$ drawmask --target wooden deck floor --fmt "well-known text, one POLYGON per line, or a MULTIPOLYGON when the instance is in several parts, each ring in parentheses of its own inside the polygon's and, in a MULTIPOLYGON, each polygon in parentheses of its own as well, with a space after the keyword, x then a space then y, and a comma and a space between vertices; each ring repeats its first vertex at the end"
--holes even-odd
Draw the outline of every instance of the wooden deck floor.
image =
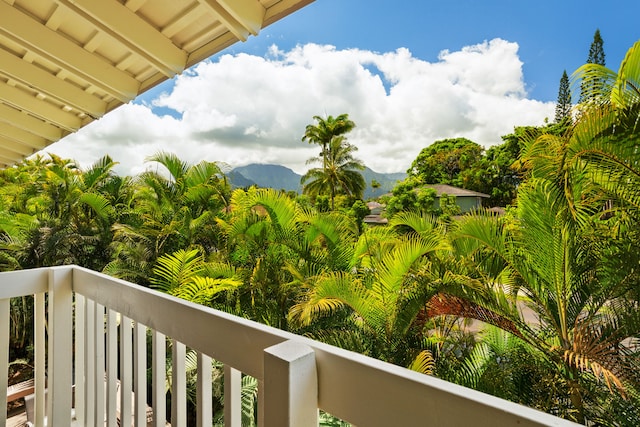
POLYGON ((27 420, 26 411, 24 404, 15 408, 6 415, 8 415, 7 420, 7 427, 22 427, 26 426, 27 420))

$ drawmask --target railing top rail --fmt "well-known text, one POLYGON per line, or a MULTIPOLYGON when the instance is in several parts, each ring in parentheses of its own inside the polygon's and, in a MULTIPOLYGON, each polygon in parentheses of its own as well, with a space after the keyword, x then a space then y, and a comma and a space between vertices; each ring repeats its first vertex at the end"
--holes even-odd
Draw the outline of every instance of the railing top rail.
POLYGON ((19 297, 44 292, 48 290, 48 279, 50 268, 39 268, 37 269, 22 270, 0 273, 0 299, 19 297))

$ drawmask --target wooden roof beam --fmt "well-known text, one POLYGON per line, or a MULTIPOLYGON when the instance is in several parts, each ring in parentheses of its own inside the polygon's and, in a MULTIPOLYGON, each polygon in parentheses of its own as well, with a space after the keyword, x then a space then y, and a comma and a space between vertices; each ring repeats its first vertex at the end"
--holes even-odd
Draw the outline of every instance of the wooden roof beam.
POLYGON ((11 154, 11 153, 6 154, 2 151, 0 151, 0 164, 4 164, 6 166, 10 165, 14 165, 19 162, 22 161, 24 157, 16 157, 12 155, 11 154))
POLYGON ((6 141, 0 138, 0 156, 1 156, 7 159, 14 159, 14 162, 18 162, 26 157, 28 157, 36 152, 36 150, 29 150, 25 153, 20 153, 13 149, 15 146, 11 145, 12 141, 6 141))
POLYGON ((26 91, 7 85, 0 85, 0 98, 4 102, 17 108, 26 111, 35 116, 41 118, 69 131, 76 131, 81 127, 82 121, 77 115, 67 111, 26 92, 26 91))
POLYGON ((235 36, 242 41, 246 41, 249 35, 257 35, 263 25, 263 21, 266 11, 262 4, 257 0, 199 0, 199 2, 208 8, 228 29, 235 36))
POLYGON ((125 2, 125 6, 131 10, 135 12, 145 4, 147 0, 128 0, 125 2))
POLYGON ((118 41, 146 60, 155 68, 168 77, 181 73, 185 67, 188 54, 174 45, 170 39, 166 37, 127 7, 118 2, 87 0, 55 0, 59 3, 92 24, 100 31, 118 41))
POLYGON ((64 135, 61 129, 36 117, 31 116, 12 107, 0 103, 0 123, 7 123, 21 129, 42 137, 51 142, 59 141, 64 135))
MULTIPOLYGON (((197 10, 201 7, 198 3, 192 3, 189 7, 177 14, 171 22, 161 29, 161 33, 168 38, 172 37, 195 20, 198 16, 197 10)), ((185 66, 186 69, 186 63, 185 66)))
POLYGON ((76 86, 51 74, 27 61, 0 49, 0 62, 2 70, 7 76, 43 94, 57 99, 66 104, 95 118, 101 117, 106 112, 106 102, 88 93, 76 86))
POLYGON ((116 68, 111 64, 89 52, 65 37, 44 26, 29 16, 0 0, 0 34, 18 44, 28 51, 33 51, 47 60, 62 69, 66 69, 88 83, 100 89, 123 102, 127 102, 137 96, 139 88, 139 82, 130 75, 116 68))
POLYGON ((277 21, 301 8, 313 2, 315 0, 304 0, 300 1, 296 0, 281 0, 268 8, 266 15, 264 18, 263 26, 265 27, 272 24, 277 21))
MULTIPOLYGON (((4 140, 14 141, 14 143, 22 144, 25 148, 27 147, 32 150, 39 150, 44 148, 50 143, 47 139, 32 133, 26 130, 18 128, 6 122, 0 122, 0 137, 4 140)), ((18 152, 22 154, 24 150, 18 149, 18 152)))
POLYGON ((259 0, 218 0, 218 3, 222 5, 234 19, 252 35, 257 35, 263 26, 263 22, 266 11, 259 0))

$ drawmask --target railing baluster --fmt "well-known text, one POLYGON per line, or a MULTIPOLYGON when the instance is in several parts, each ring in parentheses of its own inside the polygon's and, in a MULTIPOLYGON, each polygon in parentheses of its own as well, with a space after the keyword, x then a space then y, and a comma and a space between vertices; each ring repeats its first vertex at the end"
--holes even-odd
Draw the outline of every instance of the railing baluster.
POLYGON ((172 426, 186 426, 186 421, 187 417, 186 410, 186 378, 185 363, 186 349, 184 344, 176 340, 172 340, 172 376, 171 399, 172 408, 171 415, 171 422, 172 426))
POLYGON ((85 425, 85 350, 86 346, 85 342, 86 312, 86 299, 81 295, 75 294, 75 334, 74 357, 74 384, 75 388, 74 393, 74 403, 76 419, 80 425, 85 425))
POLYGON ((85 410, 85 425, 88 427, 95 427, 96 415, 96 359, 96 305, 94 301, 88 299, 86 300, 85 353, 85 401, 86 405, 85 410))
POLYGON ((95 303, 95 321, 94 325, 95 343, 95 374, 94 378, 95 384, 95 415, 94 419, 95 427, 103 427, 105 419, 105 369, 105 308, 102 304, 95 303))
POLYGON ((120 392, 121 396, 120 407, 120 427, 130 427, 132 423, 132 350, 132 328, 131 319, 122 315, 120 323, 120 392))
POLYGON ((265 426, 265 407, 266 405, 265 400, 265 396, 264 389, 265 391, 264 383, 264 379, 258 379, 258 400, 257 405, 258 403, 257 414, 257 425, 261 426, 265 426))
POLYGON ((135 427, 147 427, 147 416, 146 412, 147 404, 147 365, 146 361, 147 349, 146 345, 147 329, 144 325, 136 322, 135 326, 134 343, 134 383, 135 405, 135 427))
POLYGON ((118 380, 117 375, 118 353, 117 320, 118 314, 114 311, 108 308, 107 313, 107 350, 106 354, 107 358, 106 384, 107 388, 107 410, 106 415, 107 423, 107 427, 117 427, 117 406, 118 380))
POLYGON ((224 365, 224 421, 225 427, 241 427, 242 416, 241 411, 241 399, 242 373, 228 365, 224 365))
POLYGON ((212 369, 212 363, 211 358, 200 352, 196 353, 198 358, 197 377, 197 409, 196 413, 197 417, 197 427, 208 427, 212 425, 212 369))
POLYGON ((45 305, 45 293, 38 293, 34 295, 34 340, 35 348, 34 355, 35 373, 34 384, 35 390, 34 413, 36 426, 44 426, 45 408, 46 370, 46 343, 45 338, 46 328, 45 305))
POLYGON ((0 425, 6 425, 7 417, 7 397, 8 375, 9 358, 10 336, 9 328, 10 322, 10 298, 0 299, 0 348, 5 349, 0 355, 0 425))
POLYGON ((166 394, 165 389, 166 367, 166 342, 165 335, 157 331, 153 331, 152 348, 152 394, 154 427, 165 427, 166 423, 166 394))

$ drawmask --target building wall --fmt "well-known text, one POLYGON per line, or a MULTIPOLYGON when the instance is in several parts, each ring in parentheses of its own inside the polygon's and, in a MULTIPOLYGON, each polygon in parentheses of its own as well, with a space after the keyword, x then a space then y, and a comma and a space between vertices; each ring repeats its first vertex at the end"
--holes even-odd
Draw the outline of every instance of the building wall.
MULTIPOLYGON (((456 199, 456 203, 460 208, 462 214, 467 213, 482 206, 480 197, 473 197, 458 196, 456 199)), ((434 202, 434 209, 440 209, 440 198, 436 198, 434 202)))
POLYGON ((481 197, 457 197, 456 202, 461 209, 461 213, 466 213, 476 209, 481 206, 481 197))

